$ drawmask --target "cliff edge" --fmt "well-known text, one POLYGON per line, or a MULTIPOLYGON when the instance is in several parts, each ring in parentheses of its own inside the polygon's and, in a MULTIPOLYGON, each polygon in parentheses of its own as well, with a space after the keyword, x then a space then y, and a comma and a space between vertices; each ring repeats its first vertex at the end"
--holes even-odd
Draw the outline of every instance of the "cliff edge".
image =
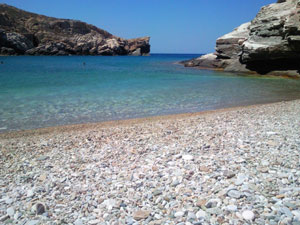
POLYGON ((113 35, 106 31, 83 22, 75 20, 53 18, 24 11, 5 4, 0 4, 0 54, 5 55, 147 55, 150 51, 149 37, 130 39, 127 40, 113 35))
POLYGON ((300 0, 280 0, 275 3, 262 7, 255 19, 248 23, 243 24, 230 33, 218 38, 216 42, 216 52, 193 59, 182 62, 186 67, 196 67, 222 70, 230 72, 240 72, 275 75, 283 75, 300 77, 300 0))

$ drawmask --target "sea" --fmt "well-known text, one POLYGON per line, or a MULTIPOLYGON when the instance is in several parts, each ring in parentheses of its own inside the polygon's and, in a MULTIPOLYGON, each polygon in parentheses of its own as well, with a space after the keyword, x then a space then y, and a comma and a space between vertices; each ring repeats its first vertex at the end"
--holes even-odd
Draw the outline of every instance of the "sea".
POLYGON ((147 57, 119 56, 110 57, 100 56, 0 56, 0 132, 31 129, 62 125, 88 123, 163 115, 196 112, 238 106, 276 102, 300 98, 300 80, 277 77, 257 76, 249 76, 184 67, 177 62, 200 56, 193 54, 153 54, 147 57))

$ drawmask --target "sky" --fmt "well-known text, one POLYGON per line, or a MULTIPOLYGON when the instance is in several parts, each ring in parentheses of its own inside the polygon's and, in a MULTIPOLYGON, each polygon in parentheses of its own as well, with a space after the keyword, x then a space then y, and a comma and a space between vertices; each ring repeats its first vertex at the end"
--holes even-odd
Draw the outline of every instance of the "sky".
POLYGON ((122 38, 133 38, 146 36, 150 36, 151 53, 206 53, 213 52, 215 47, 215 42, 218 37, 230 32, 241 24, 252 20, 262 6, 276 2, 276 0, 83 0, 53 0, 49 1, 45 0, 0 0, 0 3, 5 3, 22 9, 28 11, 53 17, 80 20, 94 25, 122 38))

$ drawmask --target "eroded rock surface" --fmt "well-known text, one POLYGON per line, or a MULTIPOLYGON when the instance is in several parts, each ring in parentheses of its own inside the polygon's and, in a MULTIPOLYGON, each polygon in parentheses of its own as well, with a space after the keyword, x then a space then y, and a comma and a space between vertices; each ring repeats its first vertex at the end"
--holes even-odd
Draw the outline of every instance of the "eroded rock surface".
POLYGON ((147 55, 150 51, 149 37, 146 37, 127 40, 113 35, 104 30, 80 21, 64 19, 60 19, 49 17, 27 12, 4 4, 0 4, 0 54, 5 55, 21 55, 25 54, 30 55, 147 55))
POLYGON ((186 66, 194 66, 218 69, 222 69, 226 71, 237 72, 253 72, 261 74, 275 74, 295 76, 299 76, 300 63, 298 63, 300 59, 300 0, 287 0, 282 1, 262 7, 255 19, 248 23, 243 24, 232 32, 221 37, 216 42, 216 50, 213 57, 209 54, 209 62, 207 55, 188 61, 182 62, 186 66))

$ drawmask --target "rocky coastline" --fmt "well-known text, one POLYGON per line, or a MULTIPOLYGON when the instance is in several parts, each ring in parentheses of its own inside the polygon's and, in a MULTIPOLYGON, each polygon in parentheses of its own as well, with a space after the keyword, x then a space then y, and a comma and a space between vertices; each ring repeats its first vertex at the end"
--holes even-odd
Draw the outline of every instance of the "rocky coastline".
POLYGON ((187 67, 194 67, 210 69, 223 70, 228 72, 249 73, 265 75, 276 75, 296 77, 300 77, 300 66, 299 62, 300 58, 300 4, 298 0, 280 0, 275 3, 262 7, 256 17, 250 22, 243 24, 230 33, 218 38, 216 42, 216 52, 193 59, 182 62, 181 63, 187 67))
POLYGON ((113 35, 106 31, 89 24, 75 20, 53 18, 24 11, 5 4, 0 4, 0 55, 103 55, 107 56, 116 55, 132 55, 136 56, 143 55, 148 55, 150 51, 149 37, 145 37, 132 39, 124 39, 113 35))

